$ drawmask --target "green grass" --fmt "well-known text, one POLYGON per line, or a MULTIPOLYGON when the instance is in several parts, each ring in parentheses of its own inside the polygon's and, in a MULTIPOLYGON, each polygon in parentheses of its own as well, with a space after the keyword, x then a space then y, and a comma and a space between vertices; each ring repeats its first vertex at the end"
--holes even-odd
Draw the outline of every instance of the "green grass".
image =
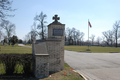
POLYGON ((23 53, 21 54, 27 53, 31 54, 32 52, 32 48, 24 47, 18 46, 18 44, 16 44, 16 46, 15 44, 13 48, 12 45, 10 45, 4 46, 0 45, 1 49, 0 53, 23 53))
POLYGON ((94 46, 90 46, 89 49, 92 51, 85 51, 88 49, 88 46, 65 46, 65 50, 68 50, 80 52, 88 52, 99 53, 103 53, 116 52, 120 52, 120 47, 116 48, 117 47, 104 47, 94 46))
POLYGON ((71 67, 67 64, 65 62, 64 66, 64 70, 61 71, 53 74, 52 73, 51 77, 45 78, 43 79, 39 79, 42 80, 84 80, 79 74, 72 71, 71 72, 71 67), (64 71, 66 74, 67 75, 64 75, 64 71))

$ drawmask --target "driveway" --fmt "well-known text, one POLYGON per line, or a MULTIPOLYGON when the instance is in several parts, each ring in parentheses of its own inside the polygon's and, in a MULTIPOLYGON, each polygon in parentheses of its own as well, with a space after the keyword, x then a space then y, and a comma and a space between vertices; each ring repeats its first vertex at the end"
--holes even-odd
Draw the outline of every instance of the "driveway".
POLYGON ((69 64, 72 68, 82 74, 89 80, 120 80, 120 53, 83 53, 79 52, 67 51, 65 49, 65 62, 69 64))

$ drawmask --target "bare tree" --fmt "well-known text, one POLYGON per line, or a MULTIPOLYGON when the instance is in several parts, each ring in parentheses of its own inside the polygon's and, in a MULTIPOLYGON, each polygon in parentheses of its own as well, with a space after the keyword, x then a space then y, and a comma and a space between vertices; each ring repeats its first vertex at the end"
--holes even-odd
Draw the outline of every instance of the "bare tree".
POLYGON ((26 44, 28 39, 27 38, 26 34, 24 38, 23 36, 23 43, 26 44))
POLYGON ((93 46, 95 36, 93 33, 90 38, 92 40, 92 44, 93 46))
POLYGON ((7 44, 7 36, 4 36, 3 44, 4 46, 6 42, 7 44))
POLYGON ((102 43, 101 41, 102 46, 105 46, 106 45, 106 41, 104 36, 103 35, 101 39, 102 43))
POLYGON ((107 31, 102 32, 102 33, 106 40, 105 41, 106 44, 109 45, 111 44, 112 47, 114 40, 114 35, 113 37, 114 33, 114 32, 110 30, 109 30, 107 31))
POLYGON ((7 12, 10 11, 14 11, 16 10, 11 8, 12 1, 8 0, 0 0, 0 19, 2 20, 6 18, 6 16, 15 16, 13 15, 8 15, 7 12))
MULTIPOLYGON (((11 6, 13 1, 7 0, 0 0, 0 22, 4 21, 7 17, 13 17, 15 15, 11 15, 7 13, 9 12, 14 11, 17 9, 12 9, 12 7, 11 6)), ((1 34, 2 34, 1 27, 0 25, 0 37, 2 36, 3 37, 1 34)), ((0 38, 0 39, 1 39, 2 38, 0 38)))
POLYGON ((36 23, 35 21, 31 27, 33 28, 31 28, 31 32, 29 33, 31 36, 31 41, 35 40, 37 36, 38 33, 36 29, 36 23))
POLYGON ((26 35, 27 41, 27 42, 31 43, 31 36, 30 32, 26 35))
POLYGON ((97 41, 96 41, 99 47, 101 39, 100 37, 97 37, 97 41))
POLYGON ((71 38, 69 37, 72 37, 72 31, 68 26, 65 31, 65 33, 67 40, 71 38))
POLYGON ((80 32, 80 36, 78 37, 80 37, 80 41, 82 41, 85 34, 82 32, 80 32))
POLYGON ((5 21, 2 21, 1 26, 1 27, 6 31, 7 39, 10 46, 10 37, 13 36, 11 35, 15 33, 15 24, 12 23, 8 21, 3 20, 5 21))
POLYGON ((0 31, 0 39, 1 41, 4 37, 4 35, 2 31, 0 31))
POLYGON ((35 16, 34 20, 39 21, 39 26, 38 24, 37 29, 42 30, 39 32, 38 33, 42 38, 43 41, 45 38, 46 26, 44 24, 48 22, 44 21, 47 16, 45 13, 44 15, 42 11, 40 14, 35 16))
POLYGON ((118 43, 117 42, 120 37, 119 34, 120 36, 119 32, 120 34, 119 30, 120 26, 120 21, 116 21, 113 26, 114 35, 116 44, 116 48, 118 43))
POLYGON ((36 24, 35 21, 31 27, 31 31, 26 35, 25 34, 24 41, 26 44, 28 41, 29 44, 32 43, 33 40, 36 40, 37 33, 36 28, 36 24))
POLYGON ((80 45, 82 40, 83 40, 84 34, 85 33, 81 32, 78 30, 74 28, 72 28, 71 31, 72 36, 74 41, 77 42, 75 41, 79 42, 80 40, 80 45))
POLYGON ((76 42, 77 37, 76 36, 77 31, 75 30, 77 29, 73 28, 71 29, 72 33, 71 32, 73 40, 76 42))
POLYGON ((29 33, 26 35, 25 34, 24 41, 25 45, 30 39, 31 42, 31 37, 29 33))
POLYGON ((84 35, 86 35, 82 32, 80 32, 79 29, 76 33, 77 42, 78 41, 80 42, 80 46, 82 44, 84 35))
POLYGON ((82 41, 84 36, 84 33, 79 31, 80 30, 78 30, 74 28, 70 29, 69 27, 67 28, 66 28, 65 32, 65 36, 66 40, 69 40, 71 36, 75 43, 76 43, 77 40, 78 45, 80 41, 80 45, 82 41))
POLYGON ((77 43, 78 45, 80 43, 79 39, 80 41, 80 31, 78 30, 76 30, 76 36, 75 34, 77 43))
POLYGON ((2 37, 2 32, 0 30, 0 41, 2 37))

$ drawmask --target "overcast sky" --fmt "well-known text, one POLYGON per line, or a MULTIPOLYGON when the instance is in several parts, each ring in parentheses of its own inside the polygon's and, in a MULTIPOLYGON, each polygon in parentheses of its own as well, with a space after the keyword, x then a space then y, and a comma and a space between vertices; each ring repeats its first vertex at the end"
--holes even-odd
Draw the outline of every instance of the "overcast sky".
POLYGON ((13 12, 9 14, 15 14, 15 17, 10 18, 6 18, 16 25, 16 35, 17 35, 19 39, 23 39, 28 32, 30 32, 31 28, 32 23, 33 25, 35 15, 41 13, 42 10, 43 12, 43 13, 47 15, 46 22, 47 20, 47 24, 45 25, 51 24, 49 23, 53 22, 52 17, 57 13, 60 18, 59 22, 65 24, 65 27, 73 28, 73 27, 85 33, 84 40, 87 40, 88 38, 88 19, 89 19, 92 26, 92 28, 90 28, 90 37, 92 33, 93 34, 97 37, 102 37, 102 32, 104 31, 111 30, 113 29, 113 25, 115 22, 116 21, 120 20, 120 0, 13 0, 12 8, 18 9, 14 12, 13 12))

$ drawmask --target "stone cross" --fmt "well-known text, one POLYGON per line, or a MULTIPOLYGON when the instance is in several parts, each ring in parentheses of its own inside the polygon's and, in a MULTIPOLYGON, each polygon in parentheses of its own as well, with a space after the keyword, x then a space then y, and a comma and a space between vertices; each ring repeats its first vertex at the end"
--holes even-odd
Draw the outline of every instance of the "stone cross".
POLYGON ((57 21, 61 18, 56 16, 59 16, 57 15, 56 14, 54 18, 53 16, 53 20, 55 20, 55 22, 59 22, 57 21))

